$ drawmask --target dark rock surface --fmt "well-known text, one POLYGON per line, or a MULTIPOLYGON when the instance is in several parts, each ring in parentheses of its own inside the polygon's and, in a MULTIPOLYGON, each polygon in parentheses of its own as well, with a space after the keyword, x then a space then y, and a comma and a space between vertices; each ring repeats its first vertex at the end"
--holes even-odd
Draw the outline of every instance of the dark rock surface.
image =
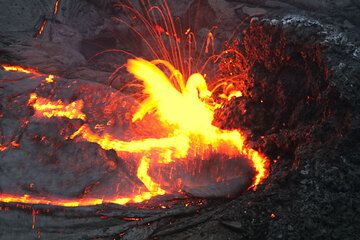
MULTIPOLYGON (((255 191, 246 192, 232 201, 216 200, 206 201, 191 200, 192 206, 184 207, 186 201, 180 198, 174 205, 170 199, 158 200, 165 205, 172 205, 171 209, 160 209, 157 200, 148 204, 146 209, 108 205, 73 209, 43 206, 27 206, 12 204, 0 204, 0 239, 240 239, 360 239, 360 209, 360 140, 360 80, 360 3, 356 0, 231 0, 169 1, 169 5, 174 7, 174 13, 178 16, 196 16, 193 25, 203 29, 218 25, 218 30, 214 33, 218 49, 230 37, 244 18, 249 17, 235 35, 241 43, 239 47, 252 66, 247 76, 253 87, 245 89, 251 100, 234 99, 218 117, 227 119, 225 128, 246 127, 253 133, 254 145, 267 153, 272 160, 270 177, 255 191), (201 14, 195 15, 197 7, 201 14), (123 218, 138 218, 130 221, 123 218)), ((0 62, 33 66, 45 73, 52 73, 70 79, 80 80, 77 88, 62 92, 64 99, 91 98, 82 88, 104 89, 96 94, 96 99, 109 93, 108 78, 116 67, 124 63, 126 56, 110 54, 93 58, 96 53, 109 49, 126 49, 148 56, 144 46, 128 28, 114 23, 110 16, 116 12, 111 6, 111 1, 61 0, 58 15, 53 15, 54 1, 26 0, 6 1, 0 1, 0 62), (35 37, 45 18, 47 24, 42 36, 35 37)), ((29 190, 29 178, 34 180, 35 191, 78 196, 88 184, 103 178, 105 185, 115 183, 126 177, 124 173, 118 177, 104 177, 115 172, 108 165, 112 155, 91 143, 69 144, 55 132, 44 132, 39 122, 31 119, 33 110, 21 107, 27 102, 29 94, 36 88, 46 94, 49 89, 39 86, 44 79, 11 75, 10 82, 7 74, 0 70, 0 141, 5 144, 16 139, 25 149, 12 149, 0 154, 0 192, 10 192, 17 189, 29 190), (51 144, 45 144, 28 137, 38 133, 52 139, 51 144), (87 174, 74 177, 71 170, 74 166, 87 174), (33 176, 29 168, 42 168, 39 175, 33 176), (89 159, 85 164, 77 165, 84 158, 89 159), (36 163, 40 159, 43 164, 36 163)), ((49 121, 44 124, 55 130, 62 123, 71 129, 74 123, 49 121)), ((112 83, 115 88, 122 86, 122 81, 118 79, 112 83)))

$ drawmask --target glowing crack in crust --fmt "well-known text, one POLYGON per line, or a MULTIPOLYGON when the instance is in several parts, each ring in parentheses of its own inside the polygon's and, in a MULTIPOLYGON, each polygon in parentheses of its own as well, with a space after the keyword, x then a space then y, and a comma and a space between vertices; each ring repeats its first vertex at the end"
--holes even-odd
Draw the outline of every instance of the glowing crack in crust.
MULTIPOLYGON (((37 114, 41 115, 48 118, 57 117, 65 117, 69 119, 78 119, 85 120, 86 118, 85 114, 81 112, 84 105, 84 102, 81 100, 73 102, 69 104, 65 104, 60 100, 53 102, 45 98, 39 97, 35 93, 31 93, 29 101, 28 104, 31 106, 35 109, 37 114)), ((49 76, 48 78, 45 79, 49 79, 49 76)), ((49 82, 49 80, 46 81, 49 82)))

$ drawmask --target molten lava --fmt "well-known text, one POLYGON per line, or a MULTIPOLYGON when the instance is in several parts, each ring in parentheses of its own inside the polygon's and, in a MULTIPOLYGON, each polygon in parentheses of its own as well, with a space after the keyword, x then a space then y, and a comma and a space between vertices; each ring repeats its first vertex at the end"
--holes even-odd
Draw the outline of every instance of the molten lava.
MULTIPOLYGON (((256 173, 251 187, 255 188, 268 174, 266 157, 245 145, 245 136, 240 131, 234 130, 230 131, 220 129, 212 124, 217 105, 213 102, 204 77, 198 73, 191 75, 186 82, 182 76, 170 63, 158 60, 151 62, 141 59, 133 59, 128 61, 127 68, 137 79, 142 81, 144 86, 144 93, 147 97, 140 105, 138 109, 133 115, 133 124, 139 121, 143 121, 146 114, 153 114, 166 131, 167 137, 139 139, 131 141, 123 141, 108 134, 99 135, 86 124, 80 127, 70 138, 96 143, 106 150, 114 149, 121 158, 137 158, 138 169, 137 174, 138 179, 142 181, 147 190, 135 195, 103 199, 83 199, 75 200, 38 198, 29 196, 17 196, 1 195, 0 200, 4 202, 19 202, 37 204, 49 204, 65 206, 72 206, 93 205, 107 203, 125 204, 129 202, 138 203, 158 195, 163 195, 170 190, 175 192, 181 190, 178 185, 169 187, 169 183, 164 182, 167 190, 163 189, 161 179, 158 183, 150 176, 149 171, 151 165, 166 165, 173 162, 190 162, 199 157, 205 161, 213 153, 220 153, 229 157, 244 156, 251 160, 256 173), (170 76, 177 76, 176 83, 178 90, 168 76, 155 64, 161 64, 167 67, 171 72, 170 76)), ((79 100, 65 105, 61 100, 53 101, 40 97, 34 93, 30 95, 28 104, 36 110, 35 117, 43 117, 47 118, 60 117, 71 119, 79 119, 86 121, 86 116, 83 112, 84 101, 79 100)))
POLYGON ((39 73, 35 70, 31 68, 25 68, 21 66, 4 65, 0 65, 4 68, 5 71, 9 71, 25 73, 30 74, 39 75, 39 73))
POLYGON ((55 102, 47 100, 49 99, 39 97, 34 93, 30 95, 29 104, 31 106, 35 109, 37 114, 48 118, 55 117, 65 117, 69 119, 78 119, 85 120, 86 118, 85 113, 84 115, 81 111, 82 109, 84 104, 82 100, 78 101, 72 103, 67 105, 65 104, 60 100, 59 100, 55 102))
POLYGON ((59 0, 56 0, 55 3, 53 13, 54 16, 56 16, 58 12, 59 6, 59 0))
MULTIPOLYGON (((188 29, 185 34, 189 41, 183 41, 176 32, 175 26, 166 3, 162 8, 150 8, 146 16, 142 16, 139 11, 132 9, 125 5, 120 5, 142 21, 154 39, 155 45, 144 39, 155 59, 163 59, 150 62, 140 58, 130 59, 127 63, 127 69, 141 84, 143 88, 142 100, 134 113, 130 111, 132 118, 128 125, 135 126, 141 122, 140 126, 158 126, 159 131, 145 138, 140 134, 132 133, 131 138, 123 139, 109 131, 98 128, 99 124, 90 121, 83 108, 86 103, 81 99, 70 103, 60 100, 55 101, 32 93, 27 104, 35 109, 35 118, 55 118, 59 117, 82 120, 84 124, 68 138, 73 141, 85 141, 95 143, 105 150, 115 150, 118 156, 137 168, 136 173, 137 178, 142 182, 144 187, 136 193, 130 193, 125 196, 73 199, 64 199, 48 197, 16 196, 5 194, 0 194, 0 202, 20 202, 30 204, 47 204, 71 207, 101 204, 105 203, 126 204, 130 202, 138 203, 166 193, 177 193, 183 190, 183 181, 181 173, 172 178, 172 170, 195 171, 192 166, 212 158, 221 156, 224 160, 236 158, 249 160, 255 173, 249 188, 255 189, 268 175, 268 159, 259 152, 247 146, 245 134, 239 130, 227 130, 221 129, 213 124, 215 110, 222 105, 215 102, 215 90, 221 86, 225 89, 219 96, 223 101, 228 101, 235 97, 242 97, 242 92, 229 82, 220 80, 212 87, 205 81, 205 76, 199 72, 193 73, 190 68, 193 63, 196 69, 205 69, 198 66, 201 62, 191 60, 197 49, 193 33, 188 29), (164 18, 164 26, 157 25, 157 20, 149 21, 152 17, 154 12, 163 10, 169 16, 164 18), (170 51, 163 40, 164 35, 169 39, 170 51), (188 61, 184 61, 186 53, 188 61), (154 174, 157 170, 162 174, 154 174)), ((39 75, 36 71, 15 66, 3 66, 6 71, 17 71, 39 75)), ((204 48, 206 53, 214 49, 214 36, 210 31, 204 48)), ((209 176, 215 182, 227 181, 225 175, 209 176)), ((54 84, 54 76, 50 75, 44 79, 46 84, 54 84)), ((56 0, 53 15, 57 15, 60 2, 56 0)), ((42 34, 46 25, 46 19, 39 30, 38 35, 42 34)), ((218 56, 209 58, 217 60, 229 51, 225 51, 218 56)), ((236 63, 230 60, 225 66, 229 68, 236 63)), ((0 151, 6 151, 7 147, 0 145, 0 151)), ((138 34, 142 36, 136 29, 126 24, 138 34)))
POLYGON ((47 24, 47 20, 46 19, 44 20, 43 21, 39 29, 37 34, 38 36, 42 35, 44 31, 47 24))

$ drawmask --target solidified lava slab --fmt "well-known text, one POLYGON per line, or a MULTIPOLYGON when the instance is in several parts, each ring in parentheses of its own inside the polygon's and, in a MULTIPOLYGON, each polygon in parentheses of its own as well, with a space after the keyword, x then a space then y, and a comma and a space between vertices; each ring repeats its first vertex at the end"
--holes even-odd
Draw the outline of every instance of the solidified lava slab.
POLYGON ((254 170, 251 166, 251 162, 244 156, 230 159, 220 160, 222 156, 215 156, 207 160, 201 160, 201 166, 194 166, 195 170, 194 169, 195 174, 183 173, 182 175, 183 185, 182 191, 195 197, 208 198, 232 198, 237 196, 247 190, 251 186, 253 177, 255 176, 254 170), (225 181, 216 181, 216 176, 221 176, 225 181))

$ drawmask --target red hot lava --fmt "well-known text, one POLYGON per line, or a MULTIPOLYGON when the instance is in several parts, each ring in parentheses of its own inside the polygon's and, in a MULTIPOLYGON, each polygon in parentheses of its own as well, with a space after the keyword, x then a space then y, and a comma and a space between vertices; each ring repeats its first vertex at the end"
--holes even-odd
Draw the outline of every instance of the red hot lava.
MULTIPOLYGON (((141 83, 143 100, 139 102, 138 110, 132 113, 132 121, 128 124, 137 124, 141 122, 146 124, 159 126, 159 132, 154 132, 152 137, 135 136, 130 140, 125 140, 108 133, 100 134, 91 129, 86 115, 83 110, 84 101, 80 100, 66 104, 62 100, 54 101, 32 93, 27 104, 35 109, 35 118, 57 118, 80 119, 85 123, 68 138, 77 141, 85 141, 95 143, 105 150, 115 150, 120 157, 137 166, 136 175, 147 189, 134 195, 83 199, 68 199, 35 197, 30 195, 16 196, 5 194, 0 194, 0 202, 19 202, 33 204, 47 204, 72 207, 108 203, 125 204, 129 202, 138 203, 159 195, 181 192, 184 186, 181 174, 175 179, 167 178, 154 174, 156 169, 163 174, 172 175, 168 172, 169 166, 175 166, 175 170, 182 166, 192 166, 193 162, 205 161, 216 156, 223 159, 230 159, 237 158, 249 160, 255 173, 249 188, 255 189, 268 175, 268 159, 262 154, 246 145, 246 136, 241 130, 224 130, 213 125, 215 110, 222 106, 214 100, 214 92, 221 86, 225 86, 225 91, 218 96, 225 102, 242 95, 231 82, 223 81, 210 88, 205 78, 205 74, 198 72, 191 73, 191 69, 184 64, 179 38, 171 17, 167 18, 168 24, 163 28, 154 21, 148 21, 150 14, 145 18, 132 8, 122 5, 125 9, 129 9, 142 21, 158 43, 155 47, 149 46, 157 60, 149 61, 139 58, 129 60, 126 65, 127 70, 141 83), (166 48, 162 38, 163 33, 167 35, 170 41, 170 50, 166 48), (155 48, 159 48, 162 58, 156 52, 155 48), (147 119, 147 115, 153 116, 147 119)), ((37 72, 14 66, 3 66, 6 71, 15 71, 37 74, 37 72)), ((214 182, 227 181, 226 174, 210 176, 214 182)), ((189 59, 191 56, 191 39, 194 35, 189 30, 184 34, 188 37, 189 59)), ((207 54, 209 47, 214 38, 210 31, 205 48, 207 54)), ((150 8, 149 13, 155 9, 166 12, 171 16, 168 8, 165 3, 161 8, 150 8)), ((50 75, 44 80, 48 83, 54 83, 54 75, 50 75)), ((59 2, 55 2, 54 15, 57 14, 59 2)), ((0 151, 6 151, 6 147, 0 145, 0 151)), ((214 58, 219 59, 228 50, 214 58)))

